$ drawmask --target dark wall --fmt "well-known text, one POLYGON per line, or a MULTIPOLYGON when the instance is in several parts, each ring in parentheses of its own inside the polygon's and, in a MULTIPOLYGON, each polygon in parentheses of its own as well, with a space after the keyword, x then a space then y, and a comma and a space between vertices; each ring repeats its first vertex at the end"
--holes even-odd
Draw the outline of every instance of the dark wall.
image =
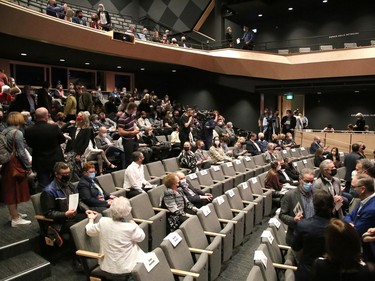
MULTIPOLYGON (((226 118, 226 121, 232 121, 235 126, 249 130, 257 130, 257 122, 260 104, 259 95, 252 92, 253 87, 245 87, 246 82, 244 78, 238 78, 243 82, 232 84, 237 87, 231 87, 226 80, 227 78, 231 82, 235 82, 231 77, 219 76, 215 74, 197 71, 190 73, 150 75, 146 73, 136 73, 136 88, 143 89, 155 90, 159 97, 168 94, 172 100, 174 99, 185 105, 196 106, 200 109, 219 110, 222 115, 226 118)), ((248 80, 248 85, 252 84, 252 80, 248 80)))
POLYGON ((372 102, 373 98, 373 94, 369 93, 355 93, 342 93, 317 95, 317 94, 306 95, 305 100, 305 109, 306 115, 309 119, 309 128, 323 129, 327 124, 331 123, 334 129, 341 130, 345 130, 348 124, 355 124, 356 119, 354 115, 359 112, 365 115, 366 124, 370 126, 370 130, 375 130, 375 110, 372 102))

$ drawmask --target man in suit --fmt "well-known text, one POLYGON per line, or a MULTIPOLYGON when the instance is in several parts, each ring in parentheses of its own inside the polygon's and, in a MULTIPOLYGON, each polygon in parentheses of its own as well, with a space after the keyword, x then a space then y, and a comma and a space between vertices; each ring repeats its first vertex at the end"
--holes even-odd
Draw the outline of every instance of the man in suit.
POLYGON ((64 160, 63 154, 60 145, 65 142, 65 138, 59 127, 56 125, 48 124, 48 110, 42 106, 35 111, 35 118, 36 122, 34 126, 30 127, 25 130, 25 138, 27 143, 32 149, 32 169, 37 172, 37 177, 41 190, 51 182, 52 170, 55 163, 64 160))
POLYGON ((344 161, 344 165, 346 169, 345 177, 344 178, 346 182, 345 191, 345 192, 349 193, 350 192, 352 176, 352 172, 355 170, 357 162, 361 157, 359 153, 359 147, 360 147, 358 143, 353 143, 352 146, 352 152, 346 155, 344 161))
POLYGON ((310 149, 310 154, 315 154, 316 150, 320 149, 318 148, 323 148, 323 150, 326 150, 326 148, 325 148, 320 144, 321 142, 320 137, 316 136, 314 136, 314 140, 311 145, 309 151, 310 149))
POLYGON ((281 121, 282 133, 285 134, 289 132, 294 136, 294 132, 296 125, 296 118, 291 110, 287 110, 286 113, 285 117, 284 115, 281 121))
POLYGON ((125 154, 123 150, 115 145, 112 138, 107 134, 107 128, 103 126, 99 128, 99 130, 98 135, 94 138, 95 142, 97 148, 100 149, 104 150, 107 157, 108 158, 115 157, 116 159, 120 159, 121 163, 121 168, 125 170, 125 154))
POLYGON ((48 91, 50 87, 50 83, 47 81, 46 80, 43 84, 42 88, 38 90, 37 95, 38 99, 37 106, 39 108, 43 107, 47 109, 49 113, 50 112, 51 112, 52 101, 52 97, 50 95, 48 91))
POLYGON ((277 146, 273 143, 268 143, 267 146, 267 150, 264 155, 266 163, 271 163, 273 161, 277 160, 277 154, 275 152, 274 147, 277 146))
POLYGON ((250 136, 250 138, 248 142, 246 142, 246 149, 252 156, 261 154, 262 152, 261 148, 259 146, 256 142, 257 136, 255 133, 251 133, 250 136))
POLYGON ((293 238, 292 249, 295 251, 303 250, 299 260, 297 271, 295 273, 296 281, 309 280, 312 266, 315 259, 325 254, 325 240, 324 235, 325 229, 329 222, 332 216, 332 212, 334 208, 334 204, 332 196, 328 193, 322 190, 314 192, 313 198, 313 202, 315 214, 313 217, 297 222, 293 238))
POLYGON ((179 178, 179 184, 188 200, 196 207, 199 208, 211 202, 213 198, 212 194, 208 193, 205 193, 201 190, 199 190, 195 188, 190 184, 186 181, 186 179, 185 174, 181 172, 176 173, 179 178))
POLYGON ((343 211, 349 207, 349 203, 347 199, 342 196, 341 185, 340 180, 336 177, 337 171, 335 166, 332 160, 327 159, 327 160, 322 161, 319 167, 320 169, 320 174, 318 178, 314 183, 313 190, 322 190, 330 194, 333 198, 335 203, 338 207, 336 208, 334 213, 336 217, 341 219, 343 216, 343 211), (342 209, 341 205, 345 205, 342 209))
POLYGON ((375 226, 375 203, 374 182, 373 178, 365 174, 359 174, 352 178, 351 184, 352 188, 357 192, 359 197, 361 201, 348 215, 344 217, 344 221, 350 223, 357 231, 360 236, 361 236, 370 228, 375 226))
POLYGON ((298 188, 288 191, 281 199, 281 203, 280 220, 285 223, 288 227, 286 238, 286 242, 288 245, 292 245, 293 239, 293 235, 297 222, 311 217, 315 214, 313 206, 312 197, 312 188, 314 180, 314 171, 308 168, 304 168, 301 172, 300 177, 300 182, 298 188))
POLYGON ((8 111, 10 112, 15 111, 21 112, 23 111, 27 111, 33 116, 35 112, 36 108, 35 96, 32 94, 30 85, 25 85, 21 94, 16 95, 16 96, 15 100, 11 103, 8 111))

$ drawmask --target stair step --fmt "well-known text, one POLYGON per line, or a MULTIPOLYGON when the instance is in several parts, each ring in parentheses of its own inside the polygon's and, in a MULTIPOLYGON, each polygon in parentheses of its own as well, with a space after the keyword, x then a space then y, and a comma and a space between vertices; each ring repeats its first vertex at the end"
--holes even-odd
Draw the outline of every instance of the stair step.
POLYGON ((50 263, 35 253, 30 251, 29 251, 0 262, 0 281, 23 281, 42 280, 50 276, 51 276, 51 270, 50 263))
POLYGON ((0 246, 0 261, 5 260, 23 253, 27 251, 33 250, 31 248, 30 239, 25 239, 19 241, 8 244, 9 245, 0 246))

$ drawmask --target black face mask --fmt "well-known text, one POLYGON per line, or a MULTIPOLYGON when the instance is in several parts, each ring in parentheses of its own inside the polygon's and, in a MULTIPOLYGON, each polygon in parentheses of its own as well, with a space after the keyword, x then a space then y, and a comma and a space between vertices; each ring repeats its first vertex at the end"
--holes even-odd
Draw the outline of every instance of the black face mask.
POLYGON ((187 147, 184 147, 185 152, 186 151, 189 151, 191 149, 187 147))
POLYGON ((70 175, 62 175, 60 181, 65 184, 69 182, 70 178, 70 175))
POLYGON ((332 177, 336 175, 337 173, 337 169, 331 170, 331 173, 330 174, 332 177))

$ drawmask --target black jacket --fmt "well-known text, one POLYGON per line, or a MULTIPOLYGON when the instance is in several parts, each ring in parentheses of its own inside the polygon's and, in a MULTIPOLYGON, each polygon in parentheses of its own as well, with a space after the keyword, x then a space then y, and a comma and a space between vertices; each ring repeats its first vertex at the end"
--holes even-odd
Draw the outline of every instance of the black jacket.
POLYGON ((69 122, 62 127, 62 131, 69 134, 71 140, 68 141, 66 148, 66 152, 74 151, 76 154, 81 155, 84 153, 89 144, 90 140, 92 141, 93 148, 94 146, 95 148, 94 134, 92 128, 88 128, 82 129, 79 132, 76 137, 77 126, 72 126, 69 122))
POLYGON ((105 201, 97 199, 100 194, 98 189, 94 186, 94 183, 98 185, 103 191, 103 195, 105 200, 109 200, 110 194, 104 190, 96 178, 92 180, 85 176, 83 176, 80 180, 77 187, 80 198, 88 207, 109 207, 108 203, 105 201))

